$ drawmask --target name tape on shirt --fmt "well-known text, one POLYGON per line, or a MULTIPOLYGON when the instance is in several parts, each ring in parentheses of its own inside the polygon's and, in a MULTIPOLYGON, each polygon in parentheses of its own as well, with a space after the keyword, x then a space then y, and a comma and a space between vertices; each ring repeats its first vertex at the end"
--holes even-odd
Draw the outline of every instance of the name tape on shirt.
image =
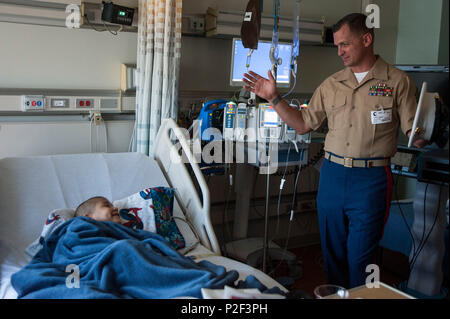
POLYGON ((371 118, 372 124, 376 125, 379 124, 383 124, 392 122, 392 109, 389 109, 387 110, 371 111, 371 118))

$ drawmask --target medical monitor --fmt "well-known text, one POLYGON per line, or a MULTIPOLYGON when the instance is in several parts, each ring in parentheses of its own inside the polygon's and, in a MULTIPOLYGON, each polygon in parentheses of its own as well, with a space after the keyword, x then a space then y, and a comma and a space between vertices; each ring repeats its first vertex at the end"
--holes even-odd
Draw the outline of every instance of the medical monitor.
MULTIPOLYGON (((243 86, 243 83, 242 79, 245 72, 247 72, 247 57, 250 49, 244 48, 241 39, 235 38, 233 40, 231 64, 230 81, 230 86, 243 86)), ((258 41, 258 49, 252 53, 251 57, 249 70, 250 70, 266 78, 268 70, 270 70, 272 66, 270 59, 270 55, 271 41, 258 41)), ((282 64, 277 66, 277 87, 290 87, 290 64, 292 49, 292 44, 279 42, 278 45, 278 57, 282 59, 282 64)))

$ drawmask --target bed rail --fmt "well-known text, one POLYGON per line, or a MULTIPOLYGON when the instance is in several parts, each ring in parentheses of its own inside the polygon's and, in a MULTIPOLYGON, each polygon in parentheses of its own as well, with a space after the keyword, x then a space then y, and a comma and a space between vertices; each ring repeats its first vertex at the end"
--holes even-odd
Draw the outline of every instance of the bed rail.
POLYGON ((170 186, 175 188, 175 196, 183 212, 193 225, 202 244, 215 253, 219 255, 221 254, 219 245, 210 218, 210 195, 208 186, 191 150, 190 144, 181 128, 177 125, 173 119, 169 118, 163 120, 159 129, 155 144, 154 157, 166 178, 170 186), (199 195, 186 165, 190 165, 200 189, 201 197, 199 195))

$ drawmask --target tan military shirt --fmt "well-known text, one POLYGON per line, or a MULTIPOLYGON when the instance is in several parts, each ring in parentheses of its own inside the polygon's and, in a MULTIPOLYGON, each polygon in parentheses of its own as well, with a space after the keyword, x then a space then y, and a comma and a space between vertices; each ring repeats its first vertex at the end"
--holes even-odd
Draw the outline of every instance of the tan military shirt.
POLYGON ((404 72, 385 62, 381 57, 377 57, 377 61, 359 85, 350 67, 334 74, 325 80, 316 90, 307 108, 302 111, 303 119, 313 130, 318 129, 326 118, 328 122, 329 131, 325 141, 325 150, 344 157, 361 158, 392 157, 397 151, 398 130, 399 126, 405 134, 412 128, 417 106, 416 86, 412 79, 404 72), (392 112, 392 119, 389 123, 373 124, 372 111, 379 111, 392 112))

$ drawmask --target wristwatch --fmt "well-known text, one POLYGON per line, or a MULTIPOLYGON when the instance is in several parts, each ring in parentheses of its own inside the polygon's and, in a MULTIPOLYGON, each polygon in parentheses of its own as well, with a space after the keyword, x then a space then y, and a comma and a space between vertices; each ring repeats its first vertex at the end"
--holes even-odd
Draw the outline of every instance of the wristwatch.
POLYGON ((272 103, 271 103, 274 108, 282 99, 280 95, 279 95, 274 99, 272 101, 272 103))

